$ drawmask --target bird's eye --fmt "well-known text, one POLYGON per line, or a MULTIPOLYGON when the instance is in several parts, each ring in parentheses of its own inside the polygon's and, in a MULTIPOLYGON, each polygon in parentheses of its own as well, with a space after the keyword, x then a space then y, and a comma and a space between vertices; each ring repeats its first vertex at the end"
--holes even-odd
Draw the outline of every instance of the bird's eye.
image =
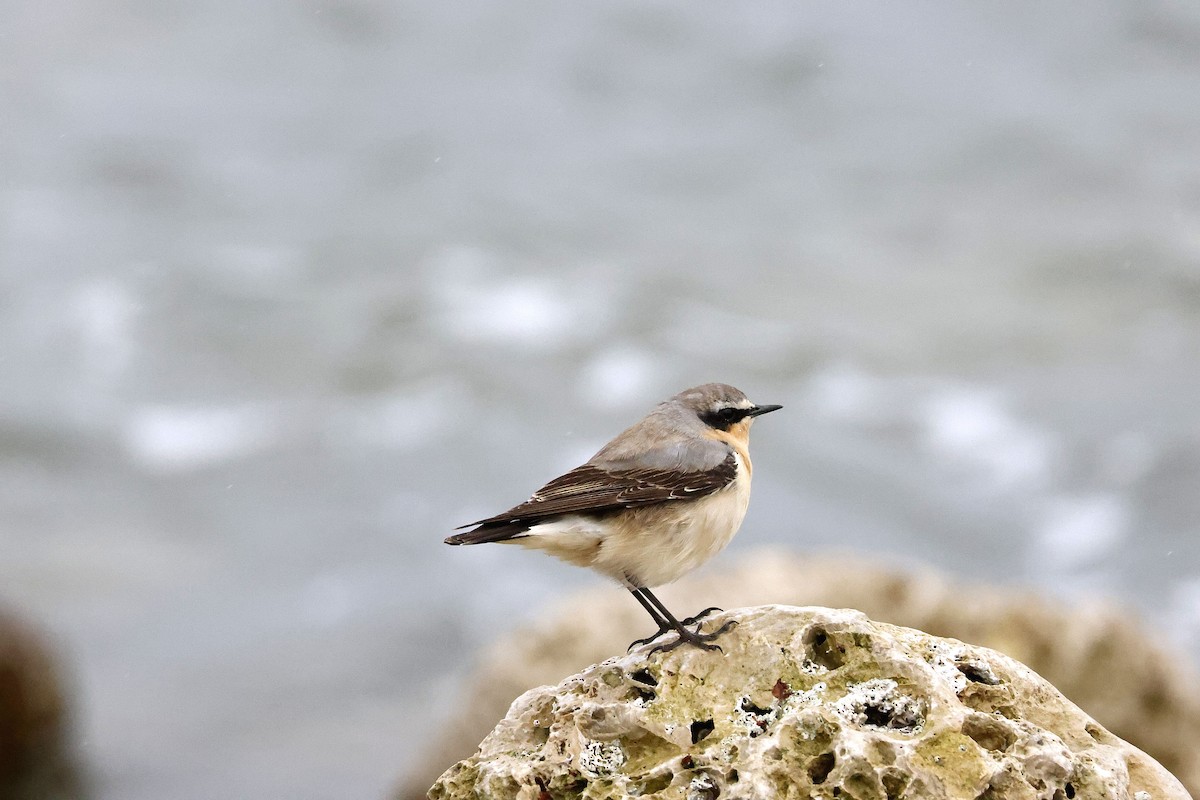
POLYGON ((701 413, 700 417, 708 426, 721 430, 727 430, 734 424, 745 418, 750 413, 748 409, 727 406, 701 413))

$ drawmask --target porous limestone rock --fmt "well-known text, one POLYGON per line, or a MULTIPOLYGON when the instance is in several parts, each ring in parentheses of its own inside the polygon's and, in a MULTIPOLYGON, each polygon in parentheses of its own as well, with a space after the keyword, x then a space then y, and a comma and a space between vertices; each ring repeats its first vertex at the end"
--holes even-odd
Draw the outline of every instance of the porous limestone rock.
POLYGON ((719 640, 724 653, 688 647, 654 655, 648 646, 588 668, 558 684, 523 693, 474 755, 449 769, 430 790, 431 800, 602 798, 645 797, 686 800, 801 798, 1019 800, 1185 800, 1188 792, 1153 759, 1108 732, 1027 667, 995 651, 871 620, 857 611, 764 606, 714 616, 707 628, 734 618, 739 625, 719 640))
MULTIPOLYGON (((873 618, 994 648, 1028 665, 1115 734, 1147 752, 1176 775, 1195 796, 1200 797, 1200 685, 1186 659, 1166 646, 1162 636, 1122 610, 1076 598, 1070 604, 1010 588, 957 582, 926 568, 886 565, 860 557, 803 555, 772 548, 750 552, 732 566, 697 573, 655 592, 677 613, 689 614, 713 604, 728 608, 774 603, 856 608, 873 618)), ((461 693, 457 712, 417 761, 396 795, 402 800, 423 798, 430 785, 447 766, 469 755, 518 695, 535 686, 549 684, 623 650, 632 639, 647 635, 653 627, 643 610, 624 591, 604 585, 576 594, 529 625, 505 635, 479 655, 477 670, 461 693)))

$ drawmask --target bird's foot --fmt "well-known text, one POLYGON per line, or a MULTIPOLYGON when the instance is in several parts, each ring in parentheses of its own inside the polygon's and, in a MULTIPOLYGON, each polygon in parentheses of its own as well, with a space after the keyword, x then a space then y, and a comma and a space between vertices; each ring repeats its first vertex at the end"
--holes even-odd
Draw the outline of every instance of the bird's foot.
MULTIPOLYGON (((636 640, 631 643, 627 649, 627 652, 631 652, 635 648, 653 642, 664 634, 676 630, 670 626, 661 626, 655 633, 648 637, 636 640)), ((697 614, 682 620, 680 624, 683 626, 699 625, 703 619, 713 613, 724 611, 717 607, 709 607, 697 614)), ((690 635, 703 637, 699 632, 699 627, 693 635, 690 631, 690 635)), ((717 634, 711 634, 714 638, 717 634)), ((677 644, 672 647, 678 646, 677 644)))
POLYGON ((684 628, 677 630, 677 637, 673 640, 657 644, 649 651, 648 656, 657 652, 668 652, 677 648, 686 643, 690 644, 704 650, 715 650, 723 652, 719 645, 710 643, 739 623, 735 620, 728 620, 719 628, 711 633, 705 634, 700 633, 698 629, 694 632, 684 628))
POLYGON ((693 625, 698 623, 711 614, 718 612, 723 612, 723 608, 715 607, 709 607, 695 615, 687 618, 681 621, 681 625, 688 626, 693 625))
POLYGON ((627 649, 627 652, 631 652, 635 648, 649 643, 657 639, 665 633, 675 630, 668 626, 660 626, 657 632, 648 637, 642 639, 638 639, 632 642, 627 649))

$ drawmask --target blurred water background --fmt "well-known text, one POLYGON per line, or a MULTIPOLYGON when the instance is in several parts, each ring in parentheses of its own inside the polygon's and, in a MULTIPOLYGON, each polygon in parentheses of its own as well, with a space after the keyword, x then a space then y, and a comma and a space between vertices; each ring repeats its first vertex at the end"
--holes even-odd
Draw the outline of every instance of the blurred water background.
POLYGON ((1200 5, 1164 0, 942 4, 457 3, 270 1, 5 3, 0 33, 0 598, 51 628, 77 680, 83 753, 101 799, 381 797, 442 719, 474 649, 593 577, 536 554, 496 547, 452 550, 440 542, 453 526, 512 505, 681 387, 719 379, 786 409, 755 427, 756 499, 726 560, 756 545, 849 549, 935 565, 964 578, 1115 599, 1194 654, 1200 646, 1200 5))

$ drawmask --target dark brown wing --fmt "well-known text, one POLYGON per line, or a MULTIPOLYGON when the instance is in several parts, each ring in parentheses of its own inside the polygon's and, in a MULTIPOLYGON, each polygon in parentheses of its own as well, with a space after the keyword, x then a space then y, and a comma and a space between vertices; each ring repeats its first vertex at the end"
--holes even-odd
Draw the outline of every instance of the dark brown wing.
POLYGON ((467 544, 507 539, 520 534, 540 520, 561 515, 580 513, 600 513, 666 502, 699 498, 712 493, 728 485, 736 478, 737 462, 731 450, 723 462, 711 470, 691 472, 681 472, 669 470, 630 470, 608 471, 592 465, 583 465, 553 480, 540 489, 527 501, 501 514, 462 527, 479 527, 472 531, 450 537, 446 541, 451 544, 467 544))

